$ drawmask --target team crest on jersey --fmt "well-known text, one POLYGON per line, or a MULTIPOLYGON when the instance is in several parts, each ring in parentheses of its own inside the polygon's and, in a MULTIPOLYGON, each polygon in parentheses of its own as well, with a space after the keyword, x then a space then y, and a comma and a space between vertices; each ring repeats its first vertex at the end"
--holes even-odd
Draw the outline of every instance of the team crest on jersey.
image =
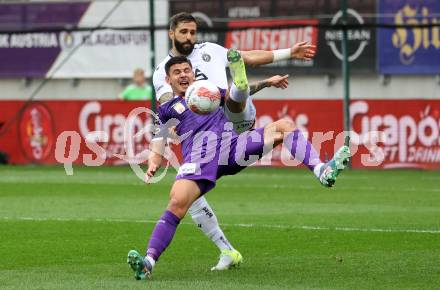
POLYGON ((211 60, 211 56, 209 54, 205 53, 202 54, 202 58, 205 62, 209 62, 211 60))
POLYGON ((182 103, 175 103, 177 104, 173 105, 173 109, 179 114, 182 114, 186 109, 182 103))

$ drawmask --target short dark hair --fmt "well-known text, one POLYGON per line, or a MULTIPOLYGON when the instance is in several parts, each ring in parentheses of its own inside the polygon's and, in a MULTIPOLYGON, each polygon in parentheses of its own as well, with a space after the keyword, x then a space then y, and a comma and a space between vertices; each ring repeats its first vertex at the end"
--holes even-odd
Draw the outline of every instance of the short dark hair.
POLYGON ((166 74, 169 76, 169 74, 171 66, 176 65, 174 64, 188 63, 191 68, 192 68, 192 64, 190 60, 187 57, 182 55, 183 56, 176 56, 172 57, 166 62, 165 67, 166 74))
POLYGON ((175 30, 179 23, 184 22, 195 22, 197 25, 197 21, 195 17, 189 13, 185 12, 181 12, 174 15, 170 18, 169 27, 170 30, 175 30))

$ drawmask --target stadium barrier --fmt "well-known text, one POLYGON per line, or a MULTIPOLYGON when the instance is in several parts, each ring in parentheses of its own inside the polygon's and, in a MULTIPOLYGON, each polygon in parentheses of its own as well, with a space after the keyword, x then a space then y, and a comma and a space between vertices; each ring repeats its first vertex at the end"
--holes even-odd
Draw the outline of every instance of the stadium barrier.
MULTIPOLYGON (((0 101, 0 122, 3 126, 0 138, 0 151, 9 155, 9 162, 13 164, 56 164, 64 161, 92 166, 121 164, 146 160, 144 156, 136 156, 148 147, 152 130, 152 117, 144 112, 133 116, 128 115, 133 109, 145 107, 149 108, 150 104, 145 102, 103 101, 50 101, 29 102, 25 107, 23 101, 0 101)), ((352 162, 353 168, 413 168, 440 169, 440 100, 353 100, 351 104, 351 144, 355 153, 352 162)), ((331 157, 336 148, 344 142, 342 100, 256 100, 257 114, 256 127, 260 127, 281 118, 290 118, 308 137, 320 152, 322 158, 331 157)), ((294 166, 299 164, 279 147, 260 161, 259 165, 286 166, 294 166)))

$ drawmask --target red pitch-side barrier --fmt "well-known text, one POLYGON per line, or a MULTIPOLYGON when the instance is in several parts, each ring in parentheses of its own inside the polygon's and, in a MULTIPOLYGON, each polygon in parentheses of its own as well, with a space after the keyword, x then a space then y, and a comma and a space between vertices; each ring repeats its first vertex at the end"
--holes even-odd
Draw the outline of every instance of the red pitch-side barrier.
MULTIPOLYGON (((147 102, 97 101, 49 101, 33 102, 24 107, 24 101, 0 101, 0 151, 7 153, 10 158, 10 163, 17 164, 37 163, 42 164, 56 164, 58 160, 71 159, 74 164, 96 165, 103 164, 122 164, 134 159, 126 157, 144 151, 151 139, 151 133, 142 133, 135 135, 151 124, 151 117, 143 112, 129 118, 129 113, 134 109, 141 107, 151 107, 147 102), (93 140, 99 140, 100 148, 93 145, 93 140), (125 147, 127 138, 131 140, 130 147, 125 147), (105 134, 96 134, 95 131, 103 131, 105 134), (129 155, 126 148, 132 148, 129 155)), ((356 168, 417 168, 440 169, 440 100, 356 100, 351 102, 350 108, 352 129, 351 138, 352 149, 355 153, 351 164, 356 168)), ((256 100, 255 104, 257 108, 257 128, 281 118, 290 118, 308 137, 320 152, 322 158, 331 157, 336 148, 344 143, 342 102, 338 100, 256 100)), ((260 165, 291 166, 299 164, 279 147, 261 161, 260 165)))

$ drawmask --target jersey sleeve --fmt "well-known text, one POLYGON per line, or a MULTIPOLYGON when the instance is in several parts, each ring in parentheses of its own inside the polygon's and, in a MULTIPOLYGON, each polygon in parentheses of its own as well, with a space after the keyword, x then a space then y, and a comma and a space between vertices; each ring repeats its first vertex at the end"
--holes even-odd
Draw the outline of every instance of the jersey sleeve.
POLYGON ((165 125, 168 120, 169 117, 167 113, 168 112, 167 107, 169 106, 159 106, 158 108, 157 115, 154 116, 154 125, 153 136, 153 140, 161 140, 165 138, 166 141, 168 130, 165 125))
POLYGON ((174 129, 178 125, 180 121, 179 121, 173 108, 176 102, 168 102, 158 107, 158 113, 155 117, 154 124, 153 136, 153 140, 165 140, 174 139, 173 135, 174 133, 174 129))
POLYGON ((166 75, 165 70, 163 66, 159 65, 153 74, 153 82, 154 88, 156 95, 157 100, 160 100, 160 97, 164 94, 168 93, 172 93, 172 89, 170 85, 166 82, 166 75))
POLYGON ((210 49, 215 57, 221 60, 221 61, 224 65, 224 67, 226 67, 228 66, 227 53, 228 49, 215 43, 208 42, 210 49))

